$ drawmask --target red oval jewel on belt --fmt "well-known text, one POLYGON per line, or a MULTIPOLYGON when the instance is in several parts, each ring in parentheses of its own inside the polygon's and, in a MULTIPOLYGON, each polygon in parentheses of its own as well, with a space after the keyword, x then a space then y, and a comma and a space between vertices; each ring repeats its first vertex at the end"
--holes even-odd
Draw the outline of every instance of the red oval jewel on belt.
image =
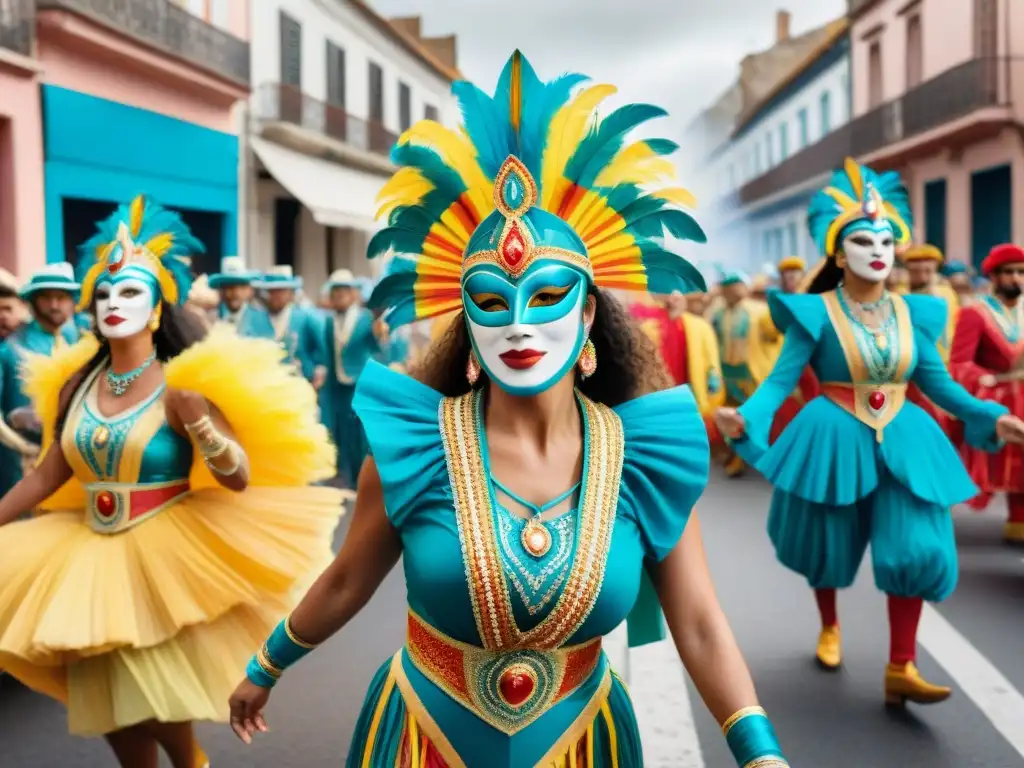
POLYGON ((511 706, 518 707, 529 699, 535 688, 535 683, 531 676, 521 668, 514 667, 503 672, 499 680, 500 693, 505 702, 511 706))
POLYGON ((110 518, 115 514, 117 506, 115 496, 109 491, 103 491, 95 496, 95 507, 98 514, 104 518, 110 518))
POLYGON ((881 410, 886 402, 886 397, 884 393, 880 391, 873 391, 868 398, 868 404, 871 409, 875 411, 881 410))

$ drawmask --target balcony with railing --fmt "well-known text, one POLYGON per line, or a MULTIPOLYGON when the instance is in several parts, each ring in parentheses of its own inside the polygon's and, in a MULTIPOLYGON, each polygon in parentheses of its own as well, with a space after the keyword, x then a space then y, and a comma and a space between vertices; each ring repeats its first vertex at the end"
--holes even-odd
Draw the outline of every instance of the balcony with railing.
POLYGON ((313 98, 294 86, 277 83, 267 83, 259 87, 256 103, 256 117, 265 123, 284 123, 300 127, 341 143, 354 150, 379 156, 386 161, 398 137, 376 121, 370 121, 353 116, 346 112, 344 108, 313 98))
POLYGON ((35 20, 35 0, 0 0, 0 47, 26 56, 31 54, 35 20))
POLYGON ((947 71, 846 124, 740 188, 739 200, 746 205, 805 182, 839 167, 847 156, 860 158, 925 134, 990 107, 1009 107, 1014 101, 1012 87, 1024 77, 1024 60, 986 58, 972 60, 947 71))
MULTIPOLYGON (((248 86, 250 75, 249 43, 206 22, 184 9, 166 0, 35 0, 38 11, 55 10, 75 13, 199 67, 236 83, 248 86)), ((0 0, 1 7, 11 0, 0 0)))

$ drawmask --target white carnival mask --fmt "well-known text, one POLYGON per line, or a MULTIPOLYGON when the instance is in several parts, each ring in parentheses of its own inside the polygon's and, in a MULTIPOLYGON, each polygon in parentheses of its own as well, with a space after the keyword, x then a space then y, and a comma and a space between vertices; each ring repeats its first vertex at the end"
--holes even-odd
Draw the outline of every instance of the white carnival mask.
POLYGON ((862 220, 851 225, 842 240, 842 250, 846 257, 847 265, 851 272, 863 280, 870 282, 881 282, 887 279, 895 265, 895 238, 891 224, 886 220, 862 220))

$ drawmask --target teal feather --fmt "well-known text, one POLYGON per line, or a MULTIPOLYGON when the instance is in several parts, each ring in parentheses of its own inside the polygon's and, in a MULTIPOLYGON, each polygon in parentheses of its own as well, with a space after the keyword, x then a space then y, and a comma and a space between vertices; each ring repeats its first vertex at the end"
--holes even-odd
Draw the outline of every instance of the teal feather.
POLYGON ((691 215, 677 208, 668 208, 633 220, 626 229, 636 237, 656 238, 663 237, 666 230, 677 238, 702 243, 706 243, 706 236, 701 227, 691 215))
POLYGON ((669 294, 676 290, 685 293, 706 291, 707 287, 704 277, 696 267, 683 257, 666 250, 656 243, 649 241, 639 243, 641 258, 647 277, 649 293, 669 294))
POLYGON ((401 229, 393 227, 388 227, 374 234, 367 248, 367 258, 375 258, 390 252, 401 254, 419 254, 422 250, 425 234, 421 232, 401 229))
POLYGON ((577 87, 588 80, 585 76, 578 74, 565 74, 547 84, 542 83, 524 59, 523 64, 523 102, 522 125, 519 138, 519 156, 535 179, 540 180, 542 176, 542 162, 551 123, 560 109, 571 100, 577 87), (530 75, 529 82, 526 76, 528 70, 530 75))
POLYGON ((651 150, 655 154, 659 156, 664 156, 669 155, 681 148, 679 144, 668 139, 649 139, 644 142, 651 150))
POLYGON ((650 120, 668 115, 665 110, 656 106, 645 104, 632 104, 618 108, 591 129, 588 135, 576 149, 566 166, 565 178, 583 187, 590 188, 600 174, 612 161, 621 149, 628 133, 638 126, 650 120))
POLYGON ((397 166, 410 167, 416 168, 426 180, 432 184, 435 192, 442 193, 452 201, 458 199, 467 189, 459 173, 447 164, 438 153, 428 147, 412 144, 395 145, 391 153, 392 162, 397 166))
POLYGON ((458 101, 462 114, 463 126, 470 140, 476 149, 480 166, 486 175, 492 179, 496 177, 504 160, 512 153, 514 142, 507 117, 502 121, 501 110, 493 99, 471 83, 464 81, 453 83, 452 92, 458 101))
MULTIPOLYGON (((139 244, 144 244, 160 234, 166 233, 171 236, 171 245, 161 257, 161 262, 171 275, 178 287, 179 303, 186 302, 193 280, 191 268, 183 258, 205 253, 205 246, 193 234, 177 212, 165 208, 153 202, 148 196, 144 196, 143 215, 138 235, 133 240, 139 244)), ((120 222, 131 225, 131 204, 120 205, 110 216, 97 224, 97 233, 80 246, 76 270, 80 281, 88 271, 96 262, 98 249, 116 240, 120 222)))

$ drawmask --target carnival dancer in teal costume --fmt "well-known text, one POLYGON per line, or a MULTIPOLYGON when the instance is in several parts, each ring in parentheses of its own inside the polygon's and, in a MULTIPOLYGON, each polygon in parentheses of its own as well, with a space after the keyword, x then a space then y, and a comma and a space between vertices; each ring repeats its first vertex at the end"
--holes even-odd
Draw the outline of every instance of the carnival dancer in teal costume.
POLYGON ((240 336, 254 338, 275 338, 275 329, 266 310, 254 303, 255 285, 260 279, 260 273, 249 269, 239 256, 229 256, 222 259, 220 272, 210 276, 208 281, 209 287, 219 291, 221 299, 217 312, 218 319, 233 325, 240 336))
MULTIPOLYGON (((74 321, 75 305, 80 289, 71 263, 61 262, 46 266, 34 274, 20 290, 18 296, 30 306, 32 319, 9 335, 0 346, 0 406, 5 422, 0 429, 0 442, 24 458, 30 459, 38 453, 41 436, 41 428, 24 388, 22 367, 28 355, 37 354, 48 356, 78 341, 81 332, 74 321)), ((22 472, 19 464, 10 470, 10 488, 20 479, 22 472)))
POLYGON ((301 307, 296 301, 296 293, 301 290, 303 283, 302 278, 294 276, 291 266, 284 265, 274 267, 271 271, 263 275, 256 284, 257 288, 265 293, 265 301, 270 320, 274 330, 274 337, 286 351, 286 362, 297 366, 305 378, 312 383, 315 389, 319 390, 326 380, 328 359, 321 332, 322 320, 313 309, 301 307))
POLYGON ((368 362, 379 355, 387 353, 387 339, 390 331, 382 320, 375 320, 372 312, 364 306, 361 297, 361 282, 348 269, 338 269, 330 276, 322 289, 328 297, 332 311, 322 326, 322 342, 326 352, 329 368, 325 385, 320 391, 321 419, 330 432, 338 450, 338 468, 339 478, 346 488, 354 489, 360 470, 367 453, 366 435, 352 405, 357 383, 368 362))
POLYGON ((809 212, 809 228, 825 259, 810 277, 806 294, 770 294, 772 317, 785 336, 783 351, 771 374, 745 405, 719 411, 719 429, 734 440, 735 448, 775 485, 767 529, 781 563, 806 577, 817 598, 822 624, 816 657, 825 668, 838 669, 842 659, 835 590, 851 586, 866 548, 870 542, 876 586, 888 596, 891 644, 884 682, 886 703, 934 703, 947 699, 951 689, 924 681, 915 667, 917 630, 923 601, 944 601, 956 587, 958 567, 950 508, 978 493, 953 447, 932 418, 905 397, 913 381, 932 400, 964 422, 968 443, 992 450, 1002 440, 1021 442, 1024 423, 996 404, 975 399, 950 378, 935 346, 945 329, 946 307, 941 300, 926 296, 899 296, 884 289, 895 260, 895 246, 910 240, 910 213, 906 191, 896 173, 877 174, 849 159, 827 187, 813 197, 809 212), (809 363, 821 383, 822 394, 806 405, 773 445, 767 447, 772 418, 809 363))
POLYGON ((585 766, 591 768, 644 765, 629 693, 609 668, 600 640, 633 609, 647 565, 681 655, 726 735, 739 766, 787 766, 712 588, 692 507, 708 480, 708 435, 689 389, 671 388, 654 348, 603 288, 690 292, 705 287, 697 269, 652 240, 665 229, 701 242, 704 234, 683 207, 693 197, 663 182, 675 172, 663 157, 677 146, 668 140, 625 141, 631 128, 665 112, 647 105, 625 106, 595 123, 596 107, 614 88, 599 85, 575 91, 585 78, 572 74, 544 84, 517 52, 506 67, 493 99, 466 82, 454 86, 463 108, 465 134, 425 121, 403 135, 392 155, 400 169, 382 193, 390 225, 371 242, 371 258, 395 250, 398 265, 375 290, 372 304, 388 308, 387 320, 396 326, 458 310, 458 319, 424 362, 420 382, 371 362, 359 382, 355 407, 368 432, 373 456, 362 471, 352 527, 338 559, 254 658, 232 701, 234 729, 245 740, 266 727, 261 713, 281 672, 348 622, 402 556, 409 594, 408 641, 372 681, 347 764, 377 768, 585 766))

